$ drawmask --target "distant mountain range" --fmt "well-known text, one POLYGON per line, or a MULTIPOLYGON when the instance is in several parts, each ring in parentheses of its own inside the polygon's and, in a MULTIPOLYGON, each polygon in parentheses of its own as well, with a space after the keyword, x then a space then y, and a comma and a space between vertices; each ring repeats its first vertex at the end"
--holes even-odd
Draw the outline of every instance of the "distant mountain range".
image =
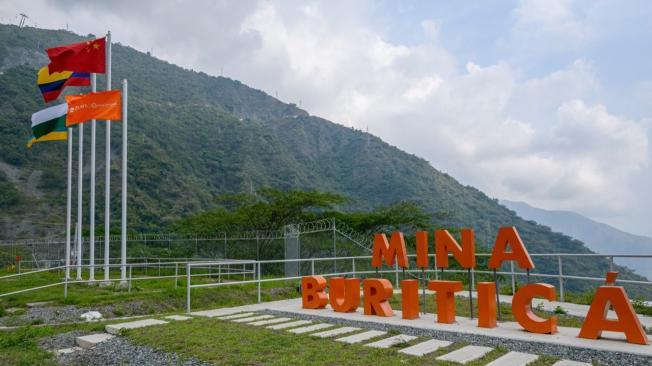
MULTIPOLYGON (((450 228, 474 227, 479 247, 492 247, 499 226, 516 226, 528 249, 534 253, 591 253, 583 243, 522 218, 476 188, 464 185, 423 159, 403 151, 372 135, 311 115, 306 111, 234 80, 185 69, 120 44, 113 44, 113 85, 119 85, 122 78, 129 77, 129 229, 138 232, 166 232, 179 218, 216 207, 215 195, 248 191, 252 188, 311 189, 342 194, 351 200, 338 209, 347 211, 365 210, 402 201, 419 202, 430 215, 434 226, 450 228)), ((91 39, 93 35, 82 36, 63 30, 49 30, 0 24, 0 238, 59 236, 65 231, 66 142, 37 143, 29 150, 25 146, 30 130, 30 114, 46 107, 36 85, 36 71, 49 62, 43 48, 91 39)), ((111 212, 115 221, 120 215, 120 129, 114 127, 112 140, 111 212)), ((603 276, 609 265, 606 260, 589 261, 568 259, 568 274, 603 276)), ((104 125, 99 123, 97 139, 98 192, 104 192, 104 125)), ((557 260, 536 258, 537 270, 556 274, 557 260)), ((97 194, 97 229, 103 229, 104 198, 97 194)), ((570 280, 567 289, 589 290, 593 284, 570 280)), ((89 154, 84 161, 84 181, 89 182, 89 154)), ((83 208, 87 216, 89 192, 86 182, 83 208)), ((87 127, 84 152, 89 153, 90 131, 87 127)), ((622 277, 641 278, 625 268, 622 277)), ((98 76, 98 90, 103 90, 105 77, 98 76)), ((79 93, 81 89, 69 88, 68 93, 79 93)))
MULTIPOLYGON (((603 223, 598 222, 576 213, 568 211, 560 211, 546 210, 533 207, 525 203, 501 200, 501 203, 525 219, 535 221, 540 224, 550 227, 553 231, 562 233, 582 241, 590 249, 598 253, 611 254, 652 254, 652 238, 628 233, 603 223)), ((619 264, 625 265, 648 278, 652 278, 652 259, 619 258, 614 261, 619 264)))

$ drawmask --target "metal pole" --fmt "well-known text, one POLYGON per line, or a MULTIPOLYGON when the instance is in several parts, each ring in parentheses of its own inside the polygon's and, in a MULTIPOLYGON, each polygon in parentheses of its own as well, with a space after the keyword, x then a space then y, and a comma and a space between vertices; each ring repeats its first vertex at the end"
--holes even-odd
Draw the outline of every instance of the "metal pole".
MULTIPOLYGON (((91 119, 91 151, 90 174, 90 195, 89 199, 90 203, 89 216, 89 227, 90 231, 89 238, 89 252, 90 266, 89 281, 95 281, 95 175, 96 143, 96 119, 91 119)), ((96 73, 91 73, 91 91, 96 93, 96 73)))
POLYGON ((560 301, 564 303, 564 284, 563 277, 562 260, 561 256, 558 256, 558 269, 559 279, 560 297, 560 301))
MULTIPOLYGON (((333 258, 335 258, 337 257, 336 243, 336 233, 335 224, 335 220, 333 217, 332 221, 333 229, 333 258)), ((337 268, 336 259, 334 259, 333 262, 333 264, 334 268, 333 273, 337 273, 337 268)))
POLYGON ((352 269, 353 277, 357 276, 356 275, 355 259, 356 258, 352 258, 352 269))
MULTIPOLYGON (((110 241, 109 237, 110 231, 110 185, 111 153, 111 121, 106 119, 105 150, 105 199, 104 222, 104 280, 109 282, 109 275, 110 269, 109 265, 110 259, 110 241)), ((106 37, 106 90, 111 90, 111 55, 112 51, 111 32, 108 30, 106 37)))
POLYGON ((128 292, 131 292, 132 282, 132 268, 133 268, 130 264, 129 269, 129 275, 128 288, 128 292))
POLYGON ((513 261, 510 261, 511 275, 511 281, 512 293, 512 297, 515 293, 516 289, 516 285, 514 263, 513 261))
POLYGON ((422 268, 422 278, 423 282, 422 287, 422 298, 423 304, 422 313, 426 314, 426 287, 427 287, 425 270, 426 269, 422 268))
POLYGON ((395 288, 399 289, 399 276, 398 265, 398 261, 396 261, 395 264, 395 288))
POLYGON ((262 263, 258 262, 257 269, 257 277, 258 281, 257 285, 258 299, 258 303, 261 303, 261 267, 260 269, 261 264, 262 263))
POLYGON ((614 258, 612 255, 610 258, 610 262, 609 266, 611 272, 612 271, 614 270, 614 258))
POLYGON ((178 263, 175 263, 175 288, 179 287, 178 286, 178 263))
POLYGON ((530 284, 530 269, 526 269, 526 273, 527 283, 530 284))
POLYGON ((473 307, 472 287, 472 276, 470 267, 467 271, 468 275, 468 286, 469 304, 470 318, 472 319, 474 318, 473 307))
POLYGON ((67 177, 67 185, 66 208, 66 229, 65 264, 65 279, 70 279, 71 242, 71 200, 72 192, 71 188, 72 182, 72 154, 73 136, 72 129, 68 127, 67 131, 68 145, 68 154, 67 177))
POLYGON ((82 234, 82 230, 83 216, 82 218, 83 184, 83 124, 78 124, 78 156, 77 199, 77 236, 78 240, 77 253, 77 280, 82 280, 82 269, 81 265, 83 264, 82 259, 83 252, 82 247, 82 242, 83 238, 82 234))
POLYGON ((313 258, 311 261, 311 274, 314 275, 315 273, 315 265, 314 267, 315 262, 313 258))
POLYGON ((121 226, 121 260, 122 280, 124 280, 126 273, 126 253, 127 249, 126 245, 127 225, 127 157, 127 147, 128 141, 127 136, 128 114, 128 83, 126 79, 123 79, 122 86, 122 99, 123 97, 122 106, 122 195, 121 226))
POLYGON ((187 300, 186 306, 187 304, 187 312, 189 313, 191 312, 190 295, 190 263, 187 263, 186 268, 186 278, 187 284, 186 282, 187 289, 186 298, 187 296, 186 302, 187 300))
POLYGON ((68 282, 69 278, 67 277, 63 280, 65 281, 64 284, 64 298, 67 298, 68 290, 68 282))
POLYGON ((502 319, 501 310, 500 297, 500 293, 499 282, 496 269, 494 269, 493 272, 494 276, 494 280, 496 287, 496 300, 497 304, 498 320, 501 321, 502 319))

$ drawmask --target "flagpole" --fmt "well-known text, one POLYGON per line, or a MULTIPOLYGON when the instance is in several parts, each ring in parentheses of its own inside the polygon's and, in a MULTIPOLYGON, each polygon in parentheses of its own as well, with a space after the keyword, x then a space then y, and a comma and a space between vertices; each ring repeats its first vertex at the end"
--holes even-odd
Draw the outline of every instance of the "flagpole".
MULTIPOLYGON (((94 118, 91 122, 91 151, 90 174, 90 202, 89 223, 90 227, 89 242, 89 252, 90 266, 89 281, 95 281, 95 181, 96 137, 96 121, 94 118)), ((91 73, 91 91, 96 93, 96 73, 91 73)))
POLYGON ((72 191, 71 187, 72 181, 72 155, 73 133, 71 128, 68 128, 67 130, 68 147, 67 176, 67 185, 66 208, 66 236, 65 259, 65 278, 70 280, 70 270, 71 248, 71 199, 72 191))
POLYGON ((127 208, 127 134, 128 112, 127 104, 128 102, 128 84, 127 79, 123 79, 122 84, 122 96, 123 100, 122 105, 122 192, 121 227, 121 282, 126 281, 126 244, 127 208))
MULTIPOLYGON (((111 121, 106 119, 105 155, 105 206, 104 229, 104 282, 109 281, 110 242, 109 238, 110 232, 110 165, 111 159, 110 155, 111 147, 110 149, 111 136, 110 132, 111 128, 111 121)), ((112 48, 111 39, 111 32, 108 30, 106 38, 106 90, 111 90, 111 52, 112 48)))
POLYGON ((82 246, 82 225, 83 219, 82 215, 83 185, 83 124, 79 124, 78 129, 78 176, 77 189, 78 187, 77 208, 77 239, 78 237, 77 246, 77 280, 82 280, 82 263, 83 265, 82 257, 83 253, 82 246))

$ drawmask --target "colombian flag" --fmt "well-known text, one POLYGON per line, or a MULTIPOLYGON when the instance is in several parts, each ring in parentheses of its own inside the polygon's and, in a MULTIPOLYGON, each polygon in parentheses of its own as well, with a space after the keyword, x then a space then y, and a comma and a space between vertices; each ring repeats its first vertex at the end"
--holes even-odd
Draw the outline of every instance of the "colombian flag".
POLYGON ((55 100, 62 92, 66 86, 86 86, 90 85, 90 73, 82 72, 77 72, 67 71, 50 73, 48 67, 46 66, 39 70, 37 79, 37 83, 42 94, 45 102, 49 102, 55 100))

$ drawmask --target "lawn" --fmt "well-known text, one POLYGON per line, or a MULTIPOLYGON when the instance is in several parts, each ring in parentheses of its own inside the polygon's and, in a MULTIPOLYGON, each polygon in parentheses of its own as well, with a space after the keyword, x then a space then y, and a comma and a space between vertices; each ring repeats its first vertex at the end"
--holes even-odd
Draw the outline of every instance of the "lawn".
MULTIPOLYGON (((424 341, 428 338, 419 338, 405 345, 388 349, 376 349, 359 345, 349 345, 329 339, 320 339, 304 335, 296 335, 282 330, 278 331, 216 319, 202 318, 154 327, 149 327, 127 331, 125 335, 132 341, 139 344, 145 344, 164 351, 174 352, 186 357, 193 357, 218 365, 360 365, 395 365, 399 364, 422 365, 453 365, 453 363, 436 360, 436 357, 467 344, 462 342, 457 342, 448 347, 423 357, 416 357, 397 353, 397 349, 424 341)), ((483 365, 508 351, 498 347, 481 359, 467 364, 471 366, 483 365)), ((556 358, 544 357, 532 365, 540 366, 553 364, 556 358)))

